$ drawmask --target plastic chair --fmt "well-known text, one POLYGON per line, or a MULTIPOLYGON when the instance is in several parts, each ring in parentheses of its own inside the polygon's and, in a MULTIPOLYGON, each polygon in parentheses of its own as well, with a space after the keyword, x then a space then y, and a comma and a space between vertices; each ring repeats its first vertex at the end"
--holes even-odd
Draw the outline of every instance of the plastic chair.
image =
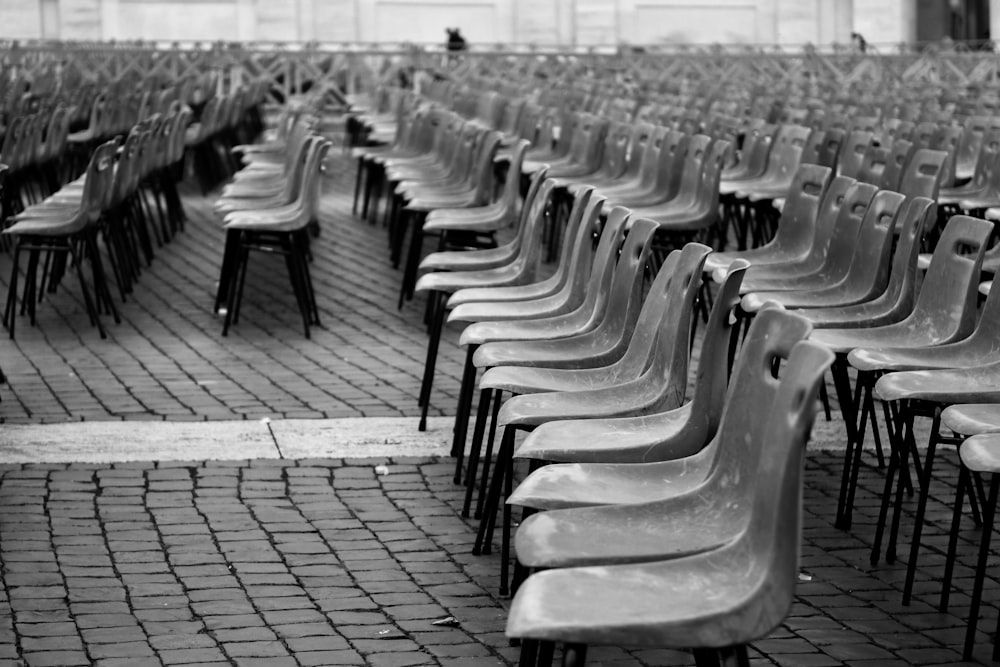
POLYGON ((510 263, 483 270, 435 272, 424 275, 416 282, 415 291, 429 291, 428 307, 430 323, 430 334, 419 403, 422 410, 419 426, 420 431, 426 429, 426 417, 433 380, 439 342, 446 315, 444 295, 469 287, 492 287, 525 285, 532 281, 540 255, 540 240, 543 228, 543 217, 547 209, 554 185, 545 176, 546 170, 542 169, 535 172, 522 211, 522 220, 518 237, 512 243, 517 243, 517 253, 511 256, 510 263))
MULTIPOLYGON (((833 224, 826 220, 819 222, 832 232, 824 252, 817 252, 801 262, 766 266, 755 275, 752 268, 744 285, 744 292, 767 292, 823 290, 842 283, 847 279, 855 254, 859 252, 860 235, 885 239, 894 229, 898 214, 905 200, 904 195, 886 190, 878 191, 876 187, 866 183, 855 183, 848 191, 833 224), (880 233, 864 233, 873 226, 880 233)), ((758 297, 745 299, 750 312, 758 308, 764 299, 758 297)), ((876 257, 883 261, 883 278, 888 274, 888 253, 876 257)), ((887 250, 883 245, 863 250, 887 250)))
POLYGON ((894 306, 898 299, 898 292, 889 289, 889 283, 894 277, 901 281, 906 274, 905 259, 908 255, 908 248, 917 247, 921 232, 934 202, 921 198, 906 200, 896 192, 880 191, 873 198, 855 238, 851 239, 850 230, 845 229, 831 240, 823 265, 816 273, 826 275, 826 284, 821 287, 785 290, 783 284, 780 291, 759 290, 747 293, 742 302, 743 310, 752 313, 758 311, 768 302, 777 303, 786 308, 834 309, 868 303, 887 293, 887 297, 894 306), (894 258, 893 253, 894 230, 899 230, 899 242, 894 258), (895 272, 890 269, 898 263, 900 267, 895 272))
MULTIPOLYGON (((530 432, 515 452, 515 457, 561 463, 646 463, 684 458, 696 454, 714 437, 721 419, 729 377, 729 359, 733 350, 736 319, 732 316, 739 301, 739 286, 748 263, 741 261, 735 263, 715 299, 704 335, 692 399, 676 409, 649 415, 600 419, 566 420, 545 423, 530 432)), ((510 503, 542 508, 536 502, 515 502, 514 498, 535 497, 540 494, 526 480, 517 487, 510 503)), ((565 506, 568 488, 558 481, 559 507, 565 506)), ((542 468, 527 479, 546 479, 548 468, 542 468)), ((504 368, 490 369, 486 374, 503 373, 504 368)), ((593 490, 589 485, 586 492, 589 496, 593 490)))
POLYGON ((303 172, 295 200, 287 205, 260 211, 240 211, 226 214, 226 232, 234 231, 236 261, 232 268, 222 335, 227 336, 230 325, 238 322, 250 250, 284 254, 291 284, 302 320, 306 338, 310 338, 310 325, 319 325, 319 313, 308 265, 308 225, 318 219, 319 182, 323 159, 332 144, 317 137, 310 144, 304 157, 303 172))
MULTIPOLYGON (((494 243, 494 235, 500 229, 518 221, 518 209, 521 165, 529 143, 520 139, 515 145, 507 171, 506 182, 502 195, 493 203, 478 207, 451 209, 436 209, 429 212, 423 226, 424 233, 438 233, 441 237, 440 245, 446 248, 449 244, 449 235, 457 236, 461 239, 467 239, 471 236, 489 239, 488 243, 494 243)), ((508 248, 493 247, 475 250, 439 251, 424 257, 419 266, 419 270, 460 270, 467 267, 491 268, 485 264, 500 265, 509 261, 508 248)))
POLYGON ((749 335, 736 366, 717 433, 700 450, 688 456, 649 463, 559 464, 544 467, 530 474, 509 498, 508 503, 548 511, 525 518, 516 534, 516 551, 519 563, 528 568, 543 569, 664 560, 716 549, 735 539, 746 524, 757 478, 752 471, 771 445, 763 439, 779 385, 772 371, 809 332, 808 322, 788 313, 767 314, 749 335))
MULTIPOLYGON (((858 460, 866 420, 870 416, 876 433, 872 388, 876 381, 871 373, 858 372, 856 392, 850 390, 846 365, 847 355, 855 348, 892 347, 924 347, 944 344, 962 339, 971 332, 975 317, 976 283, 986 242, 991 230, 991 223, 958 215, 950 220, 935 251, 935 256, 912 311, 899 321, 875 326, 866 321, 859 322, 864 328, 829 328, 814 332, 812 338, 830 347, 839 357, 833 368, 833 376, 848 432, 848 441, 838 514, 838 526, 849 527, 858 469, 854 465, 858 460), (860 415, 854 414, 855 395, 861 396, 860 415), (970 249, 968 255, 963 253, 963 246, 970 249)), ((812 311, 806 310, 802 314, 812 321, 812 311)), ((895 462, 890 461, 890 470, 894 471, 895 462)), ((900 455, 894 446, 893 457, 900 455)))
MULTIPOLYGON (((54 265, 46 262, 45 270, 51 272, 64 265, 67 254, 76 268, 89 320, 97 326, 102 339, 107 337, 99 315, 102 306, 111 312, 116 323, 121 321, 108 289, 97 243, 97 224, 110 193, 114 174, 114 156, 118 146, 112 141, 101 145, 94 152, 84 178, 84 186, 76 199, 63 204, 42 204, 15 217, 13 226, 3 230, 3 234, 16 237, 13 254, 13 262, 3 322, 14 339, 20 254, 23 250, 30 253, 22 299, 22 315, 26 307, 34 324, 37 299, 39 258, 42 251, 59 258, 54 265), (94 284, 94 295, 92 296, 83 273, 82 258, 77 250, 78 240, 86 252, 91 262, 94 284)), ((54 285, 57 279, 50 275, 49 279, 54 285)))
MULTIPOLYGON (((491 479, 474 553, 480 553, 491 540, 492 524, 501 495, 509 497, 513 474, 512 459, 515 430, 532 428, 549 421, 579 417, 593 418, 647 414, 679 407, 686 392, 688 362, 690 353, 689 340, 694 299, 700 285, 696 279, 709 248, 700 246, 688 253, 696 259, 684 274, 673 276, 664 299, 676 303, 676 307, 665 306, 664 310, 677 318, 672 325, 656 336, 655 351, 648 364, 644 364, 639 375, 603 387, 567 392, 550 392, 513 397, 502 406, 495 421, 498 426, 504 426, 497 462, 491 479)), ((644 259, 632 242, 635 235, 645 233, 648 240, 655 229, 655 223, 641 220, 634 222, 626 243, 633 247, 629 255, 622 251, 623 258, 644 259)), ((505 508, 503 525, 501 590, 506 592, 510 521, 509 508, 505 508)), ((476 365, 491 366, 501 360, 491 358, 489 347, 483 346, 476 353, 476 365)), ((636 341, 642 346, 644 342, 641 338, 636 341)))
MULTIPOLYGON (((970 472, 978 476, 989 475, 989 491, 983 501, 980 546, 976 565, 963 650, 963 660, 973 661, 973 651, 983 590, 994 526, 997 502, 1000 495, 1000 438, 995 434, 982 434, 970 437, 962 443, 959 450, 961 462, 953 513, 940 608, 946 611, 957 550, 957 541, 965 491, 969 490, 970 500, 975 497, 970 472)), ((1000 644, 994 639, 992 661, 1000 661, 1000 644)))
POLYGON ((791 607, 798 573, 798 544, 801 537, 801 460, 813 419, 812 403, 831 354, 805 341, 792 352, 764 440, 770 444, 757 469, 758 487, 769 492, 754 494, 748 522, 735 540, 720 549, 674 560, 635 565, 603 566, 546 571, 532 576, 521 586, 508 614, 507 635, 533 641, 522 649, 525 664, 532 664, 537 642, 566 641, 564 664, 583 665, 588 643, 694 648, 697 664, 707 665, 728 659, 746 665, 746 644, 766 635, 781 623, 791 607))
POLYGON ((852 130, 848 134, 846 139, 842 145, 837 161, 837 175, 841 175, 856 178, 863 162, 866 151, 873 141, 874 137, 872 131, 860 130, 852 130))
POLYGON ((748 250, 714 253, 706 260, 705 271, 710 275, 720 269, 726 269, 734 259, 745 259, 755 266, 780 263, 803 257, 809 253, 815 232, 815 224, 822 198, 829 185, 832 176, 829 168, 806 164, 799 167, 782 212, 775 237, 766 245, 748 250))
MULTIPOLYGON (((918 416, 930 417, 932 421, 922 477, 903 600, 907 604, 911 593, 933 465, 937 446, 941 444, 958 446, 962 440, 943 435, 941 427, 943 423, 957 433, 972 434, 989 430, 989 416, 995 413, 986 406, 970 409, 967 417, 962 408, 951 409, 950 423, 946 422, 940 404, 921 400, 912 400, 905 388, 897 386, 891 374, 880 379, 875 385, 875 396, 884 401, 891 401, 899 423, 896 428, 897 440, 906 439, 895 446, 913 449, 913 417, 918 416)), ((904 348, 858 349, 850 353, 847 361, 860 370, 893 373, 903 371, 968 368, 991 363, 995 358, 995 341, 1000 332, 1000 294, 994 293, 988 297, 974 331, 966 338, 958 342, 926 348, 904 348)))

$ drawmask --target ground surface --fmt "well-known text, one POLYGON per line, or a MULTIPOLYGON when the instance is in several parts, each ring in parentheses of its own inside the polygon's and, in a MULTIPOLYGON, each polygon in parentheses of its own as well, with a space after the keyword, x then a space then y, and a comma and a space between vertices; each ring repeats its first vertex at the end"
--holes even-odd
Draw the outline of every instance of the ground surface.
MULTIPOLYGON (((517 660, 503 633, 507 601, 496 597, 499 558, 469 554, 477 521, 459 516, 464 489, 452 483, 452 460, 446 457, 284 458, 281 450, 253 460, 223 433, 213 435, 223 448, 209 460, 196 447, 185 460, 37 463, 4 442, 16 431, 0 425, 0 665, 495 665, 517 660)), ((10 382, 0 388, 0 416, 9 424, 114 420, 207 421, 393 416, 412 429, 426 338, 419 299, 396 312, 397 274, 387 260, 385 230, 350 217, 350 166, 338 159, 323 201, 324 232, 313 249, 323 326, 303 338, 280 263, 264 258, 251 271, 243 320, 224 339, 220 319, 210 311, 223 239, 207 199, 190 189, 184 196, 190 218, 187 229, 159 252, 104 342, 88 324, 72 282, 40 306, 37 328, 20 320, 15 341, 0 337, 0 360, 10 382)), ((870 464, 863 473, 854 527, 849 533, 832 527, 842 454, 824 450, 842 443, 842 422, 818 422, 814 450, 808 456, 802 572, 796 605, 784 626, 753 647, 754 663, 792 666, 949 664, 959 660, 978 531, 966 521, 950 614, 936 612, 944 545, 956 475, 952 451, 936 472, 915 599, 909 607, 900 605, 904 563, 868 565, 882 475, 870 464)), ((591 653, 592 665, 691 665, 685 652, 606 648, 591 653)), ((434 414, 452 414, 461 354, 451 330, 445 340, 433 402, 434 414)), ((1000 586, 989 579, 981 628, 992 632, 1000 586)), ((914 502, 906 502, 900 557, 905 560, 914 502)), ((989 661, 989 635, 981 631, 976 657, 989 661)), ((9 277, 9 256, 0 254, 0 282, 9 277)), ((138 437, 128 458, 142 458, 143 442, 138 437)))

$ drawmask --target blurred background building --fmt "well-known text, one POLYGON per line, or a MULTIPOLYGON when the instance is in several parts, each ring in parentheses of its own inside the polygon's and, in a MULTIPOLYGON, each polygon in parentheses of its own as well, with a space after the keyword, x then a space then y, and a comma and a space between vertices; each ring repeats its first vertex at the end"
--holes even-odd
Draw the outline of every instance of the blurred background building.
POLYGON ((818 46, 851 42, 853 33, 860 34, 873 48, 882 49, 902 43, 942 40, 987 40, 1000 34, 1000 0, 391 0, 0 0, 0 38, 86 40, 217 40, 363 42, 444 44, 444 27, 459 27, 470 44, 535 44, 539 46, 573 46, 682 43, 814 44, 818 46))

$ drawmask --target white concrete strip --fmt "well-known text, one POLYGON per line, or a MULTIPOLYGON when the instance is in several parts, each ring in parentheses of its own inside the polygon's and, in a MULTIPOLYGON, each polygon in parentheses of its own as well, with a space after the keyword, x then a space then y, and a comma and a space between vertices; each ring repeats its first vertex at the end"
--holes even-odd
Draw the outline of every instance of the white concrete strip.
POLYGON ((291 459, 312 458, 351 458, 413 456, 446 456, 450 454, 454 421, 453 417, 429 418, 426 431, 418 431, 418 418, 349 418, 329 420, 278 420, 269 422, 282 457, 291 459))
POLYGON ((0 425, 0 463, 48 463, 65 462, 104 463, 128 461, 191 460, 232 460, 270 458, 350 458, 447 455, 450 451, 453 418, 430 418, 427 432, 418 432, 416 418, 363 418, 353 419, 266 421, 187 422, 85 422, 45 425, 0 425))
MULTIPOLYGON (((64 462, 104 463, 126 461, 211 460, 333 458, 379 458, 409 456, 449 456, 454 419, 450 417, 429 418, 426 432, 417 431, 417 418, 353 418, 318 420, 233 421, 219 422, 85 422, 45 425, 0 425, 0 463, 31 463, 64 462)), ((843 450, 846 439, 843 422, 838 419, 827 423, 819 413, 814 428, 809 450, 843 450)), ((921 432, 916 441, 922 445, 926 440, 921 432)), ((865 445, 873 446, 870 435, 865 445)))
POLYGON ((124 422, 85 422, 43 425, 0 425, 0 463, 81 462, 94 463, 160 460, 208 460, 266 458, 279 458, 278 453, 265 423, 242 421, 215 422, 158 422, 128 421, 124 422))

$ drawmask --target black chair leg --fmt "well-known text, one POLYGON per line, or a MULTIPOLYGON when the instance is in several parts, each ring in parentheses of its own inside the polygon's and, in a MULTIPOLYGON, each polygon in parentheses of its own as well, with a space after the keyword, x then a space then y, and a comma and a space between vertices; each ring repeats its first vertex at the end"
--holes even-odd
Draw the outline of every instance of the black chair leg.
POLYGON ((971 661, 982 596, 982 592, 993 529, 995 511, 1000 487, 1000 475, 991 475, 988 498, 983 510, 983 524, 979 555, 976 570, 963 653, 963 660, 971 661))

